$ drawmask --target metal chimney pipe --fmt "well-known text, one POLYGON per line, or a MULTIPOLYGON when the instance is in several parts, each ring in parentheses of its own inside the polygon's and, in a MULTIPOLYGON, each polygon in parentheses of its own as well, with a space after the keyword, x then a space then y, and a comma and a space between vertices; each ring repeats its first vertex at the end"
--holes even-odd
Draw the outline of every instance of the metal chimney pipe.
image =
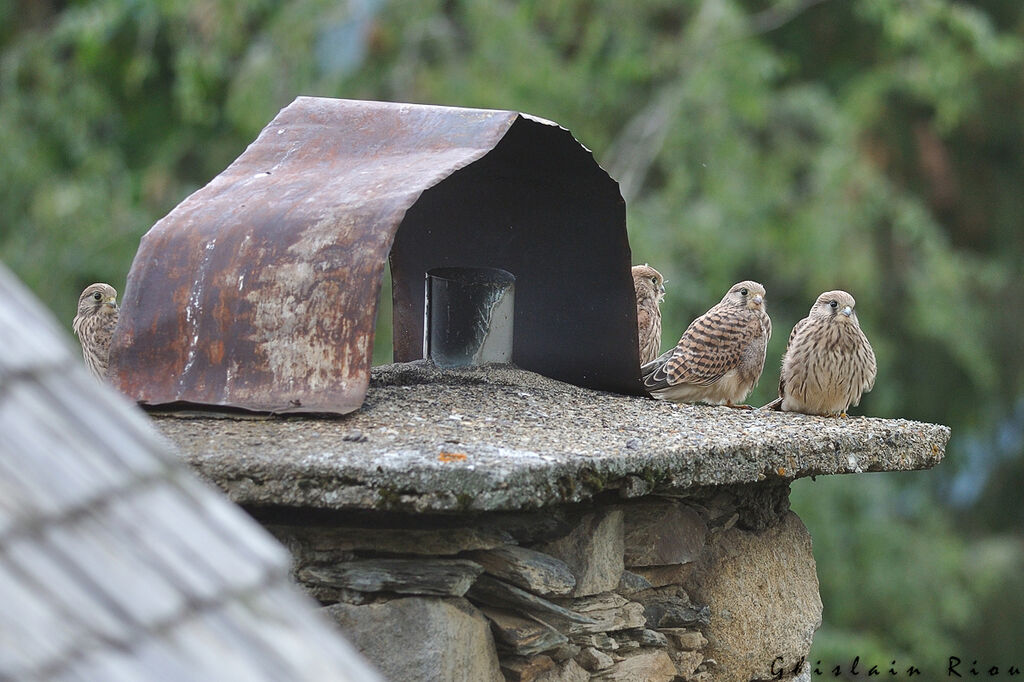
POLYGON ((512 360, 514 307, 514 275, 504 270, 493 268, 447 267, 431 269, 426 274, 425 289, 424 356, 440 367, 456 367, 495 363, 508 363, 512 360))

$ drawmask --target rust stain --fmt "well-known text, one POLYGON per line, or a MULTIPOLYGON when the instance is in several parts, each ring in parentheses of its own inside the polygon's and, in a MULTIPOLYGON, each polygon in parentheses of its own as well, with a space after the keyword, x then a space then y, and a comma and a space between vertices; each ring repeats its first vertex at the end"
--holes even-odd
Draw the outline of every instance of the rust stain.
POLYGON ((442 462, 449 463, 467 460, 467 455, 463 453, 455 452, 441 451, 438 458, 442 462))
POLYGON ((222 341, 216 340, 209 345, 209 360, 211 364, 218 364, 222 363, 224 356, 224 346, 222 341))

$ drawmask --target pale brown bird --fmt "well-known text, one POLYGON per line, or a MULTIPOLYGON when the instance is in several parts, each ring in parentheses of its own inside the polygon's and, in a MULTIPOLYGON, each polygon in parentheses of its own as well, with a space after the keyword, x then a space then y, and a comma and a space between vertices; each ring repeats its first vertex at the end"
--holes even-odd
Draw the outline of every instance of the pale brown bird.
POLYGON ((660 272, 646 264, 631 267, 636 296, 640 364, 644 365, 658 357, 662 331, 660 304, 665 295, 664 279, 660 272))
POLYGON ((112 286, 104 283, 94 283, 85 288, 78 301, 77 313, 72 324, 74 333, 78 336, 86 364, 94 376, 101 380, 106 380, 108 371, 109 348, 114 328, 118 320, 119 310, 116 302, 117 292, 112 286))
POLYGON ((690 324, 675 347, 641 369, 645 387, 655 398, 681 402, 701 402, 739 406, 755 386, 762 372, 771 331, 771 321, 765 309, 765 290, 760 283, 744 280, 732 286, 720 302, 690 324))
POLYGON ((772 409, 818 415, 845 415, 850 406, 858 404, 863 393, 872 390, 877 372, 876 359, 870 343, 860 327, 855 310, 856 302, 852 295, 844 291, 836 290, 822 293, 811 308, 808 316, 797 323, 792 330, 783 359, 779 385, 779 398, 766 406, 772 409))

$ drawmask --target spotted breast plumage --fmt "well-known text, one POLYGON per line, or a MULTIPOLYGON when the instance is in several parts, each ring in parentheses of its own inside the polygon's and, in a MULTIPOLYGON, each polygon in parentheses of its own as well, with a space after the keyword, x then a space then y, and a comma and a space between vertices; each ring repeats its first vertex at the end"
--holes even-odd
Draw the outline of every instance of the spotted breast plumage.
POLYGON ((636 296, 639 351, 641 365, 648 363, 659 356, 662 326, 661 311, 659 306, 665 295, 664 278, 656 269, 646 264, 632 267, 632 274, 636 296))
POLYGON ((779 387, 779 398, 769 404, 770 408, 816 415, 845 415, 850 406, 858 404, 863 394, 873 388, 877 372, 876 358, 870 343, 860 327, 855 309, 856 303, 852 295, 842 290, 823 292, 811 308, 807 317, 799 321, 792 330, 783 359, 779 387))
POLYGON ((85 288, 78 300, 77 312, 73 320, 72 327, 80 342, 87 367, 95 377, 101 380, 107 380, 110 342, 118 319, 119 311, 116 301, 117 293, 113 287, 104 283, 94 283, 85 288))
POLYGON ((745 280, 732 286, 720 302, 690 324, 674 348, 641 368, 645 387, 653 397, 678 402, 701 402, 739 406, 756 385, 764 366, 767 344, 771 334, 771 321, 765 309, 765 289, 760 283, 745 280))

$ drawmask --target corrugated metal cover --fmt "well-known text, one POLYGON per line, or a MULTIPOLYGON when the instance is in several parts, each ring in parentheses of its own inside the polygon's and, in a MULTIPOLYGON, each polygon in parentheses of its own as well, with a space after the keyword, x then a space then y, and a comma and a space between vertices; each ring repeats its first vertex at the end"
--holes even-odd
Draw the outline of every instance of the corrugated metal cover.
POLYGON ((111 354, 112 372, 121 391, 144 404, 186 403, 276 412, 350 412, 360 406, 368 386, 376 308, 384 264, 390 253, 394 284, 396 361, 412 360, 422 356, 423 284, 425 270, 445 266, 496 267, 512 271, 518 283, 514 361, 525 368, 580 385, 639 394, 635 314, 624 204, 615 184, 565 128, 520 113, 303 97, 286 107, 231 166, 179 205, 145 235, 130 271, 111 354))

